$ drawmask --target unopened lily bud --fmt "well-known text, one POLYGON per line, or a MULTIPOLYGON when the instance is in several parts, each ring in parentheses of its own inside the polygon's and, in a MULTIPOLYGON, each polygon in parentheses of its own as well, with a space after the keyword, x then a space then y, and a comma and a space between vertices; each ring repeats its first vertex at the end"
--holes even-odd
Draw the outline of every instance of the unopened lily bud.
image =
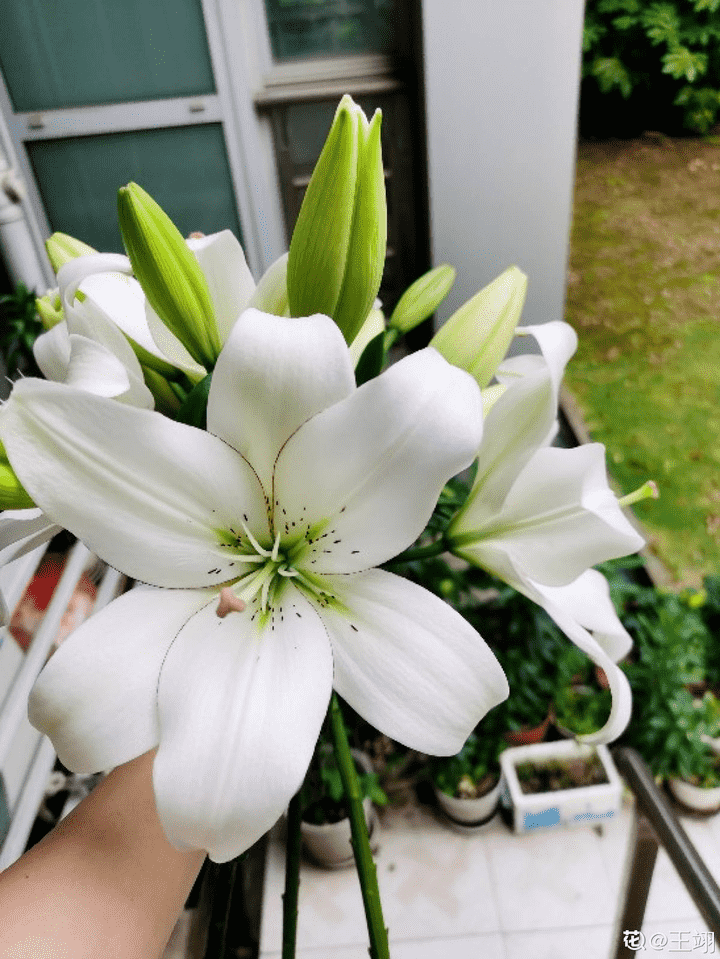
POLYGON ((119 224, 124 244, 134 272, 150 305, 166 326, 183 344, 195 361, 209 369, 213 367, 221 348, 211 297, 206 279, 195 257, 177 228, 156 202, 137 184, 132 183, 119 190, 118 201, 119 224))
POLYGON ((426 273, 418 279, 405 291, 390 318, 389 325, 400 333, 407 333, 433 314, 451 288, 456 276, 455 268, 447 264, 442 264, 426 273))
POLYGON ((47 254, 53 269, 56 274, 63 265, 78 257, 98 253, 94 248, 64 233, 56 232, 45 243, 47 254))
POLYGON ((0 510, 32 508, 35 504, 20 482, 9 462, 3 445, 0 442, 0 510))
POLYGON ((490 382, 507 351, 520 318, 527 290, 527 276, 513 265, 465 304, 445 323, 431 341, 430 345, 436 349, 452 364, 468 371, 482 389, 490 382))
POLYGON ((58 290, 50 290, 44 297, 36 298, 35 307, 45 330, 50 330, 64 319, 64 316, 58 290))
POLYGON ((333 124, 307 190, 290 245, 287 281, 291 316, 306 316, 321 312, 334 318, 348 343, 352 342, 366 318, 378 292, 384 267, 387 236, 387 214, 380 134, 382 115, 377 110, 371 122, 349 96, 344 96, 338 108, 333 124))

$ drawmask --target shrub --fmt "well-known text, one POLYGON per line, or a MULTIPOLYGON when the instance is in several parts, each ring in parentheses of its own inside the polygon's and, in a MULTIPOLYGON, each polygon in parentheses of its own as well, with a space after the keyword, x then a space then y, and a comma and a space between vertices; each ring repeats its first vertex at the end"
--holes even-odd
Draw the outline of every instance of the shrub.
POLYGON ((705 133, 717 122, 720 111, 720 0, 587 0, 583 41, 583 76, 581 96, 580 129, 584 136, 633 135, 649 129, 672 133, 686 132, 705 133))

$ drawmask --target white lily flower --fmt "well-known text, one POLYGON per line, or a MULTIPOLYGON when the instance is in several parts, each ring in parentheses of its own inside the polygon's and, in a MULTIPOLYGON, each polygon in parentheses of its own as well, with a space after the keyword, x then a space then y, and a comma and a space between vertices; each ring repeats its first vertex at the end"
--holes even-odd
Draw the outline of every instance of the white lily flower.
POLYGON ((160 818, 169 837, 176 845, 207 849, 215 861, 228 860, 247 848, 276 821, 305 776, 333 686, 355 710, 390 737, 427 753, 454 755, 483 715, 509 694, 504 674, 486 644, 455 610, 414 583, 373 567, 395 557, 422 532, 446 480, 472 462, 483 431, 480 392, 470 376, 450 366, 433 350, 420 351, 357 389, 346 343, 333 321, 323 316, 287 320, 249 310, 235 323, 214 371, 207 413, 209 433, 52 383, 26 379, 17 385, 0 418, 0 430, 12 463, 34 500, 117 569, 166 590, 137 589, 117 599, 76 631, 50 660, 33 690, 30 713, 33 724, 50 735, 63 762, 76 771, 112 767, 158 745, 153 780, 160 818))
MULTIPOLYGON (((175 335, 170 332, 147 302, 140 284, 133 278, 129 258, 111 253, 77 258, 61 268, 57 278, 73 291, 81 290, 85 298, 81 303, 65 296, 63 306, 69 300, 75 312, 92 324, 104 320, 120 330, 138 347, 141 358, 161 372, 167 367, 179 369, 197 382, 207 371, 194 360, 175 335)), ((252 307, 279 315, 287 315, 287 253, 279 258, 267 271, 256 286, 248 267, 242 247, 232 233, 228 230, 186 242, 198 261, 209 287, 220 343, 225 342, 236 320, 245 309, 252 307)))
POLYGON ((566 324, 553 324, 554 330, 531 329, 543 349, 543 356, 519 357, 504 363, 497 377, 508 386, 487 415, 483 439, 478 454, 478 473, 467 501, 451 523, 447 533, 455 554, 488 571, 544 607, 564 632, 607 672, 613 694, 613 710, 606 726, 591 738, 597 742, 618 736, 630 718, 630 692, 624 675, 614 664, 602 642, 590 634, 572 596, 588 581, 580 579, 592 565, 637 551, 645 544, 621 509, 607 482, 604 447, 598 443, 567 450, 547 446, 555 434, 559 385, 565 364, 572 351, 572 338, 562 329, 566 324))

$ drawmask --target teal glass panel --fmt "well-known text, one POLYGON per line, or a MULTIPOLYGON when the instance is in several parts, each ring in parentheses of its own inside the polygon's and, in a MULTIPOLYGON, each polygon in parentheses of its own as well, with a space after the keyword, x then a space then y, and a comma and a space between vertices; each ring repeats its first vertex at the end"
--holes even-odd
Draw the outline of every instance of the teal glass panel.
POLYGON ((45 0, 2 0, 2 28, 0 32, 0 63, 15 111, 31 111, 205 94, 215 90, 200 0, 120 0, 66 0, 50 3, 45 0))
POLYGON ((208 234, 229 228, 242 240, 222 129, 219 123, 184 127, 27 143, 28 151, 52 230, 65 232, 104 252, 124 252, 117 222, 117 190, 130 181, 137 182, 161 205, 185 236, 194 230, 208 234))
POLYGON ((265 0, 269 31, 274 59, 278 61, 298 58, 365 53, 391 53, 395 48, 396 0, 265 0))

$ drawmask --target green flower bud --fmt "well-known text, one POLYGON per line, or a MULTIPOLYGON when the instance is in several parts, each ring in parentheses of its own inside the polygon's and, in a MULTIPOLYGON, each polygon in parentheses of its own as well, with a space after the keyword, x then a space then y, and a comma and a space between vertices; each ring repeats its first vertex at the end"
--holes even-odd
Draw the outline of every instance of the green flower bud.
POLYGON ((135 275, 141 286, 149 303, 166 326, 183 344, 195 361, 208 368, 213 367, 221 348, 213 307, 207 282, 196 258, 171 220, 151 197, 134 182, 119 190, 118 199, 119 224, 125 247, 135 275))
POLYGON ((505 355, 512 339, 523 308, 527 289, 527 276, 513 265, 459 309, 441 328, 432 339, 430 345, 436 349, 451 363, 471 373, 482 389, 488 385, 505 355))
POLYGON ((344 96, 339 106, 331 129, 307 190, 290 245, 287 281, 291 316, 300 316, 321 312, 334 318, 349 344, 354 339, 367 316, 377 294, 384 267, 387 233, 387 216, 380 134, 382 114, 377 110, 371 122, 349 96, 344 96))
POLYGON ((49 330, 64 319, 64 315, 59 296, 57 291, 51 291, 44 296, 36 299, 35 304, 36 310, 46 331, 49 330))
POLYGON ((452 266, 444 264, 429 271, 414 282, 405 292, 396 306, 389 321, 389 325, 400 333, 406 333, 432 315, 445 297, 454 283, 456 272, 452 266))
POLYGON ((20 482, 10 464, 6 454, 4 446, 0 442, 0 510, 32 508, 35 504, 20 482))
POLYGON ((53 269, 56 274, 64 264, 78 257, 98 253, 95 249, 84 243, 64 233, 56 232, 45 243, 47 254, 53 269))

